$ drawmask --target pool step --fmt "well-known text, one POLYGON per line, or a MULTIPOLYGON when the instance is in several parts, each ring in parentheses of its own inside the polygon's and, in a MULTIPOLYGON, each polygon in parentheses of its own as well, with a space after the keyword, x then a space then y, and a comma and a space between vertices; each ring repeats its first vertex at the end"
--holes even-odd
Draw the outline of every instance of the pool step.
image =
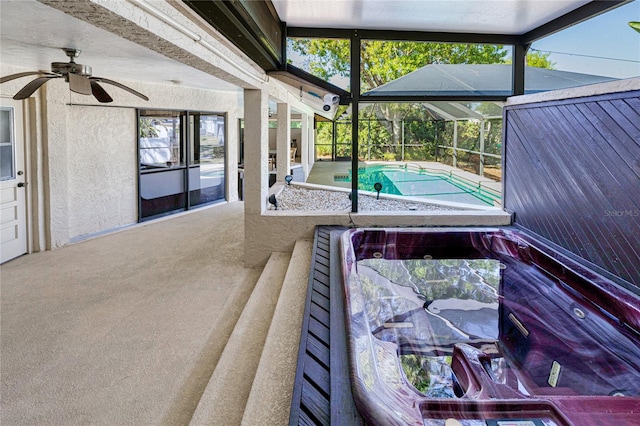
POLYGON ((297 358, 305 304, 313 246, 313 241, 299 240, 296 243, 269 330, 260 361, 242 420, 242 425, 284 425, 288 424, 296 370, 297 358))
POLYGON ((220 358, 191 418, 190 425, 218 424, 223 425, 239 425, 241 421, 260 359, 282 286, 291 258, 290 253, 272 253, 228 340, 220 358))

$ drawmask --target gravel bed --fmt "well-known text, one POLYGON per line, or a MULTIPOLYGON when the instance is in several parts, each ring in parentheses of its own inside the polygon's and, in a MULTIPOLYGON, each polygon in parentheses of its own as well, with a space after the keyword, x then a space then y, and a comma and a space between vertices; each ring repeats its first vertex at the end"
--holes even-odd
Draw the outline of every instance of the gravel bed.
MULTIPOLYGON (((348 196, 348 193, 335 191, 311 189, 300 187, 293 185, 284 185, 281 193, 277 196, 278 210, 301 211, 342 211, 347 212, 351 210, 351 201, 348 196)), ((451 211, 456 209, 425 203, 394 200, 381 198, 378 201, 375 196, 366 195, 361 192, 359 195, 358 206, 359 211, 451 211)))

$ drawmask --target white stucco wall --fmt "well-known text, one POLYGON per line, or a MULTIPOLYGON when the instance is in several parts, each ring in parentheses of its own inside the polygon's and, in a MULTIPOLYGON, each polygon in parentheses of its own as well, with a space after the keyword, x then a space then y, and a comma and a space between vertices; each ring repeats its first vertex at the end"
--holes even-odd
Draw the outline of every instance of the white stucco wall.
MULTIPOLYGON (((92 101, 92 106, 65 106, 67 159, 68 228, 69 240, 137 222, 138 193, 137 188, 138 170, 137 157, 136 110, 133 106, 148 109, 164 109, 215 112, 227 114, 227 169, 230 175, 227 180, 228 194, 237 198, 237 93, 208 91, 174 86, 147 85, 138 83, 133 87, 150 97, 150 102, 141 101, 125 92, 105 86, 114 99, 114 104, 122 107, 101 106, 92 101)), ((86 103, 92 98, 74 94, 73 102, 86 103)), ((61 240, 55 245, 61 245, 67 242, 61 240)))
MULTIPOLYGON (((172 85, 161 85, 119 81, 147 95, 151 100, 144 101, 116 87, 103 85, 115 102, 101 105, 92 97, 71 93, 62 78, 47 82, 25 104, 25 110, 34 111, 28 116, 29 142, 26 152, 32 154, 27 176, 33 201, 30 206, 31 238, 31 251, 60 247, 81 238, 135 223, 138 215, 137 117, 136 108, 184 110, 222 113, 227 115, 227 193, 231 201, 237 200, 238 92, 210 91, 172 85)), ((28 82, 30 78, 23 78, 2 85, 2 96, 11 96, 28 82)), ((0 72, 5 75, 26 70, 3 64, 0 72)))
POLYGON ((261 215, 245 213, 245 267, 253 267, 264 265, 272 252, 291 252, 297 239, 312 239, 316 225, 331 225, 367 227, 463 226, 503 226, 510 225, 510 215, 502 211, 496 210, 489 211, 431 212, 426 213, 422 212, 367 212, 352 214, 320 212, 291 212, 268 210, 261 215))
POLYGON ((67 154, 69 170, 68 177, 69 236, 72 238, 118 227, 136 222, 137 218, 137 189, 136 110, 129 108, 113 108, 78 106, 70 106, 68 110, 67 154))
MULTIPOLYGON (((269 150, 276 150, 277 146, 277 128, 269 128, 269 150)), ((295 138, 298 145, 298 149, 300 150, 302 137, 301 128, 291 128, 290 132, 291 142, 295 138)), ((299 150, 296 156, 300 156, 299 150)))

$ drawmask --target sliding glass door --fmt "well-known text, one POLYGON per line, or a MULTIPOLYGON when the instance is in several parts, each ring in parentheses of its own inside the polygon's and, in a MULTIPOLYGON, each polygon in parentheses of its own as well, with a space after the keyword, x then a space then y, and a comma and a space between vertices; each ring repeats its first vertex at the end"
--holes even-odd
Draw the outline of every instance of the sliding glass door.
POLYGON ((142 110, 139 113, 139 218, 142 220, 188 209, 192 207, 225 199, 225 116, 221 114, 214 114, 198 112, 142 110))
POLYGON ((195 113, 189 115, 190 147, 189 197, 191 206, 213 202, 225 198, 225 116, 195 113))

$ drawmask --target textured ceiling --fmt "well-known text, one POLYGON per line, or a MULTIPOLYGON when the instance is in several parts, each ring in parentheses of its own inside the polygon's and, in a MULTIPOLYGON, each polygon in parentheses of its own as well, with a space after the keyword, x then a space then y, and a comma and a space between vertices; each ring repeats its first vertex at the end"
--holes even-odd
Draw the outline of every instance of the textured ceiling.
MULTIPOLYGON (((49 70, 51 62, 67 62, 61 47, 79 48, 82 52, 77 62, 91 66, 94 75, 115 80, 143 81, 161 84, 179 84, 191 87, 221 90, 238 90, 236 86, 121 37, 109 32, 34 0, 0 0, 0 61, 4 64, 16 65, 28 70, 49 70)), ((292 26, 385 29, 487 33, 521 34, 539 25, 585 4, 587 0, 447 0, 272 0, 281 20, 292 26)))
POLYGON ((431 31, 520 35, 581 6, 590 2, 586 0, 408 0, 272 0, 280 18, 289 26, 330 28, 431 31))
POLYGON ((50 70, 50 62, 67 62, 68 60, 61 48, 65 47, 76 48, 82 51, 76 62, 91 66, 93 70, 93 75, 116 80, 144 81, 161 84, 179 84, 191 87, 221 90, 236 90, 236 87, 204 72, 199 71, 125 39, 68 15, 58 10, 33 0, 6 1, 2 0, 0 4, 0 62, 23 67, 27 70, 50 70))

